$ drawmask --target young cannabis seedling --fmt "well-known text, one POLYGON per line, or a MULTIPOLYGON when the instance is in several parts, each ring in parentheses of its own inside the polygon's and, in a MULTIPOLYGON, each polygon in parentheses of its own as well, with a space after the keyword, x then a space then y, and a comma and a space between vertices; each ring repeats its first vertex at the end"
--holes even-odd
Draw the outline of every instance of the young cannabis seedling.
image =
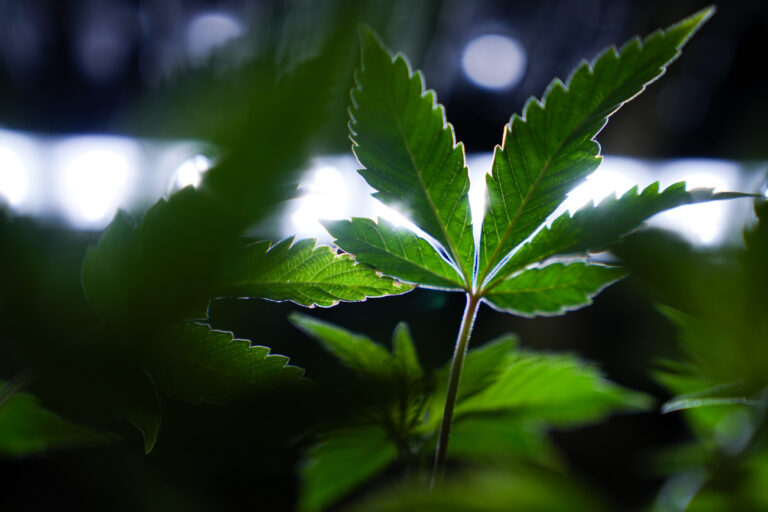
MULTIPOLYGON (((290 319, 296 326, 316 340, 354 374, 359 383, 377 391, 377 399, 333 430, 325 433, 309 451, 301 469, 302 481, 298 510, 302 512, 319 512, 381 472, 395 460, 407 472, 423 468, 434 448, 448 389, 449 367, 440 368, 430 374, 420 365, 415 343, 405 322, 397 325, 392 336, 392 351, 364 336, 323 321, 296 313, 290 319)), ((643 409, 649 404, 649 397, 623 388, 603 378, 598 369, 571 355, 527 350, 520 347, 515 335, 505 335, 468 351, 457 398, 450 457, 465 462, 490 464, 495 467, 507 463, 526 463, 530 466, 551 469, 558 467, 556 451, 546 435, 550 427, 572 427, 601 420, 612 412, 643 409)))
POLYGON ((422 75, 412 70, 404 55, 392 55, 369 29, 361 32, 362 58, 351 100, 349 127, 355 155, 364 168, 358 171, 375 190, 375 198, 404 212, 430 239, 385 222, 359 218, 325 224, 339 248, 388 275, 419 286, 466 293, 466 305, 456 342, 434 462, 433 483, 444 471, 447 446, 459 388, 459 381, 478 308, 483 302, 498 310, 524 316, 560 314, 589 304, 593 296, 625 274, 621 269, 588 261, 587 253, 606 247, 656 213, 687 203, 730 197, 707 190, 687 191, 681 182, 661 191, 657 182, 641 191, 635 188, 622 195, 559 217, 549 226, 541 226, 574 187, 583 181, 601 163, 600 147, 594 139, 614 112, 664 73, 667 65, 679 56, 681 48, 714 11, 707 9, 642 40, 635 38, 618 50, 609 47, 591 62, 582 62, 565 82, 553 80, 540 100, 531 97, 520 115, 514 115, 504 131, 503 143, 495 149, 491 173, 487 175, 487 199, 478 246, 474 241, 468 195, 470 183, 462 144, 457 142, 433 91, 425 91, 422 75), (571 256, 567 263, 550 259, 571 256))

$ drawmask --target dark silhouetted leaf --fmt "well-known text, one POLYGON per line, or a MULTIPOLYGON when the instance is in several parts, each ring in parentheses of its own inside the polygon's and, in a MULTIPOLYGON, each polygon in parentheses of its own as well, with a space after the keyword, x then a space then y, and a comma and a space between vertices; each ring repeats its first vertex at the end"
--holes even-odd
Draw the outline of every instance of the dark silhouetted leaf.
POLYGON ((287 385, 294 384, 303 374, 303 369, 288 364, 288 358, 281 355, 270 354, 270 349, 262 346, 252 346, 249 340, 235 339, 230 332, 214 330, 205 325, 190 323, 185 323, 165 329, 153 345, 146 364, 148 370, 163 391, 192 403, 208 402, 222 404, 251 393, 261 392, 265 390, 278 390, 287 385))

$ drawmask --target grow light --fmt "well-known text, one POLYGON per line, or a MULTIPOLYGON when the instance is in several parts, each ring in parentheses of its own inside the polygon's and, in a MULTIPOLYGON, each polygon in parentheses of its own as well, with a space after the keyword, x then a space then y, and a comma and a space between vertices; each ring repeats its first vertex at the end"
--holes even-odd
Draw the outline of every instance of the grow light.
POLYGON ((518 85, 525 72, 527 61, 525 49, 519 41, 508 36, 496 34, 486 34, 471 40, 464 49, 461 62, 464 73, 472 82, 481 87, 489 89, 508 89, 518 85))

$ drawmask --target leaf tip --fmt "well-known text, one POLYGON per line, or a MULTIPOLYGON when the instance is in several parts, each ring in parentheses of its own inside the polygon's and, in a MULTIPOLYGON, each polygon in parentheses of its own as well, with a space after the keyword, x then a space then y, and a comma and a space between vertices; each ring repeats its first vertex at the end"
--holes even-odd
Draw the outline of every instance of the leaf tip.
POLYGON ((358 34, 360 42, 362 60, 365 61, 365 56, 372 50, 378 49, 386 53, 388 53, 383 43, 377 34, 373 30, 371 27, 366 24, 360 24, 358 27, 358 34))
POLYGON ((686 44, 690 39, 714 14, 716 10, 715 6, 712 5, 698 11, 692 15, 669 27, 666 31, 669 34, 679 32, 680 34, 680 40, 678 43, 677 47, 680 48, 686 44))

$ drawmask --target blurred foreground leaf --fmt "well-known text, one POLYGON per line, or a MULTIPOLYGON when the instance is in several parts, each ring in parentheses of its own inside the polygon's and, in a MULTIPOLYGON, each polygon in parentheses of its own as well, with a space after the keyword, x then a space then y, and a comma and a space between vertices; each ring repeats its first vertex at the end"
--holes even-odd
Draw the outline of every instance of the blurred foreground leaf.
MULTIPOLYGON (((26 393, 22 393, 14 396, 0 408, 0 454, 8 456, 23 456, 58 448, 73 447, 102 444, 113 441, 114 437, 85 428, 70 422, 43 407, 35 397, 26 393)), ((0 380, 0 386, 6 384, 0 380)))
POLYGON ((373 512, 373 511, 474 512, 545 511, 593 511, 608 510, 606 505, 571 479, 558 474, 527 467, 514 472, 508 471, 474 470, 451 478, 431 491, 427 490, 421 482, 391 487, 387 490, 380 492, 345 510, 373 512))

